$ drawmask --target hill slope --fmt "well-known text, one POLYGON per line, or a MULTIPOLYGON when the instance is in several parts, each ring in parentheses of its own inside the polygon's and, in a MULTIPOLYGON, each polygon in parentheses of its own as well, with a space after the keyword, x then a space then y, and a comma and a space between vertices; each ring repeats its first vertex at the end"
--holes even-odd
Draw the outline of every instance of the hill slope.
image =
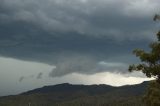
POLYGON ((50 86, 47 86, 29 91, 18 95, 12 96, 1 97, 0 100, 0 106, 27 106, 31 103, 31 106, 143 106, 145 105, 141 103, 142 94, 143 95, 147 87, 148 83, 149 82, 143 82, 143 83, 135 85, 131 85, 119 87, 114 87, 107 85, 72 85, 67 83, 50 86))

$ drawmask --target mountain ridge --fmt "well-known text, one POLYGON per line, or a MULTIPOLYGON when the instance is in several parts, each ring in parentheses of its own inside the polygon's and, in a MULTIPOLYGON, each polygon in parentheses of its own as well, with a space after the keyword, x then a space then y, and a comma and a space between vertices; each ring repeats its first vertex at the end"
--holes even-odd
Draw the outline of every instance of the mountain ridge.
POLYGON ((49 85, 38 88, 31 90, 21 93, 19 94, 23 95, 25 94, 40 93, 45 93, 54 92, 52 91, 56 92, 60 92, 60 91, 62 92, 66 90, 68 91, 66 92, 73 92, 77 90, 87 90, 85 89, 93 90, 93 89, 90 88, 98 88, 94 90, 111 90, 112 88, 112 90, 118 88, 118 89, 120 88, 124 88, 134 86, 132 87, 140 85, 144 85, 148 84, 148 81, 145 81, 143 82, 139 84, 129 85, 120 86, 116 87, 118 86, 113 86, 105 84, 94 84, 90 85, 76 84, 64 83, 53 85, 49 85))
POLYGON ((54 85, 45 86, 43 87, 27 91, 18 95, 2 97, 0 99, 0 106, 28 106, 27 103, 32 103, 33 106, 100 106, 121 106, 125 105, 130 106, 145 106, 141 101, 141 99, 145 92, 147 88, 149 82, 147 81, 144 82, 140 84, 131 85, 127 85, 119 87, 115 87, 108 85, 103 84, 93 85, 82 85, 65 83, 54 85))

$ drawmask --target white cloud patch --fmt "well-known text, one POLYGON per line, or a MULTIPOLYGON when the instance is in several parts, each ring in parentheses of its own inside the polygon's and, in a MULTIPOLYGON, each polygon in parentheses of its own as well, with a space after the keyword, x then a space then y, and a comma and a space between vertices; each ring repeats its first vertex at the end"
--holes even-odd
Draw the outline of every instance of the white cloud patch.
MULTIPOLYGON (((133 73, 139 75, 139 77, 135 76, 131 74, 124 74, 108 72, 103 72, 99 73, 90 75, 87 75, 76 73, 69 74, 62 77, 57 77, 52 79, 55 81, 51 83, 57 82, 55 83, 62 83, 67 82, 65 83, 80 84, 84 84, 88 85, 95 84, 105 84, 114 86, 118 86, 129 85, 141 83, 144 81, 154 80, 152 79, 154 78, 147 78, 141 73, 133 73)), ((49 85, 51 82, 50 80, 50 82, 49 85)))

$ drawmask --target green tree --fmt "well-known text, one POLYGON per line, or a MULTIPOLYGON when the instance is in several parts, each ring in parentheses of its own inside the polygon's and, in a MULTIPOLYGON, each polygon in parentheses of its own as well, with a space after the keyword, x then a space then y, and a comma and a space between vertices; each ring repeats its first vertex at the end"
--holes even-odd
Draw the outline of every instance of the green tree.
MULTIPOLYGON (((150 50, 151 51, 147 52, 141 49, 136 49, 132 52, 141 60, 141 63, 136 65, 134 64, 129 66, 129 69, 128 69, 130 72, 135 71, 139 71, 143 72, 146 76, 150 78, 151 77, 155 77, 156 79, 155 81, 151 81, 148 88, 147 92, 143 99, 147 106, 160 106, 160 30, 157 34, 157 38, 158 40, 154 42, 149 45, 150 49, 150 50)), ((154 18, 155 22, 158 19, 160 19, 160 16, 158 15, 157 14, 154 18)))
POLYGON ((160 84, 155 81, 151 81, 149 85, 148 89, 145 96, 144 95, 143 101, 149 106, 160 106, 160 84))
POLYGON ((156 41, 150 44, 151 51, 149 52, 145 52, 144 50, 140 49, 136 49, 132 52, 138 57, 139 57, 142 62, 143 63, 137 64, 139 65, 132 64, 134 65, 130 65, 128 70, 131 72, 134 71, 141 71, 148 77, 155 77, 157 82, 160 83, 160 32, 158 32, 157 35, 158 41, 156 41))

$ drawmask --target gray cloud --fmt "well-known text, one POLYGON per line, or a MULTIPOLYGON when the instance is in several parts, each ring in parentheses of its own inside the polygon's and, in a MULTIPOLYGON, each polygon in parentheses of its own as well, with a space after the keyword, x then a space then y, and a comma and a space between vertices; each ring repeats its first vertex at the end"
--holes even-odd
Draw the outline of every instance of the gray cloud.
POLYGON ((37 79, 41 79, 43 75, 43 73, 41 72, 37 75, 37 79))
POLYGON ((137 0, 132 1, 130 0, 103 0, 99 1, 95 0, 47 0, 26 0, 28 1, 20 0, 1 0, 0 7, 0 33, 1 37, 0 42, 0 56, 12 57, 18 59, 41 62, 57 66, 50 74, 51 77, 66 75, 66 74, 75 73, 91 74, 100 72, 105 71, 112 71, 117 69, 120 72, 125 72, 127 66, 122 65, 123 63, 127 65, 128 64, 136 61, 131 54, 132 50, 135 48, 142 48, 147 49, 146 45, 155 38, 152 36, 156 31, 158 27, 152 21, 152 16, 156 13, 159 8, 159 1, 157 0, 150 1, 146 0, 141 1, 137 0), (98 64, 103 61, 107 62, 103 66, 98 64), (116 63, 122 63, 121 65, 117 66, 116 63), (115 66, 110 66, 112 62, 115 66))
POLYGON ((124 63, 120 62, 122 63, 115 62, 111 63, 113 62, 108 62, 102 61, 98 63, 98 64, 100 68, 100 70, 108 70, 114 72, 119 72, 120 71, 126 73, 126 72, 128 65, 129 64, 124 63))
POLYGON ((156 4, 158 4, 159 0, 154 0, 151 2, 147 1, 149 0, 140 1, 134 0, 136 1, 124 0, 117 1, 115 0, 111 1, 109 0, 105 1, 105 0, 100 1, 94 0, 80 1, 82 0, 59 0, 61 1, 54 0, 50 1, 50 0, 45 1, 39 0, 34 1, 32 0, 23 1, 19 0, 14 1, 12 0, 4 0, 1 5, 2 5, 2 12, 1 19, 4 19, 3 22, 9 21, 13 22, 14 21, 19 21, 31 23, 42 28, 42 29, 51 32, 49 33, 54 33, 54 31, 61 31, 66 32, 71 31, 75 31, 82 34, 93 36, 111 36, 115 37, 120 35, 124 40, 131 32, 135 35, 135 36, 140 37, 133 32, 137 32, 142 34, 140 35, 144 35, 141 33, 147 30, 151 31, 153 29, 151 26, 150 18, 148 17, 152 17, 157 9, 160 7, 156 4), (148 6, 147 11, 144 7, 148 6), (129 31, 127 34, 125 32, 129 31), (130 26, 129 28, 127 27, 130 26))
POLYGON ((94 59, 89 56, 83 55, 85 56, 79 55, 75 55, 73 56, 61 57, 57 63, 56 66, 55 70, 54 68, 53 70, 49 75, 49 76, 54 77, 61 76, 72 73, 86 73, 84 74, 94 73, 96 68, 97 63, 96 62, 94 59))
POLYGON ((23 76, 19 78, 19 82, 21 82, 26 78, 23 76))
MULTIPOLYGON (((19 78, 19 82, 21 82, 25 80, 25 79, 29 79, 34 78, 34 75, 29 75, 31 76, 22 76, 19 78)), ((39 73, 37 77, 37 79, 40 79, 42 77, 43 73, 39 73)))

